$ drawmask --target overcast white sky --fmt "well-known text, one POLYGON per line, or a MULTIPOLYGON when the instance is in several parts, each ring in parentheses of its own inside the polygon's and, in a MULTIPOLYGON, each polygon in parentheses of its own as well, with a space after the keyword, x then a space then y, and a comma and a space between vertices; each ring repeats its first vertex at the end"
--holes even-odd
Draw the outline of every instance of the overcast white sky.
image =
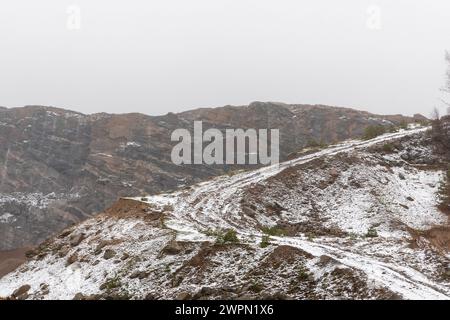
POLYGON ((11 107, 30 104, 53 105, 87 113, 100 112, 139 112, 155 115, 201 107, 210 107, 230 104, 241 105, 256 100, 348 106, 379 113, 429 114, 432 107, 438 105, 445 74, 444 51, 450 48, 450 0, 340 0, 76 0, 2 0, 0 7, 0 105, 11 107), (80 8, 80 29, 78 29, 76 10, 67 10, 71 4, 80 8), (381 15, 377 20, 377 7, 381 15))

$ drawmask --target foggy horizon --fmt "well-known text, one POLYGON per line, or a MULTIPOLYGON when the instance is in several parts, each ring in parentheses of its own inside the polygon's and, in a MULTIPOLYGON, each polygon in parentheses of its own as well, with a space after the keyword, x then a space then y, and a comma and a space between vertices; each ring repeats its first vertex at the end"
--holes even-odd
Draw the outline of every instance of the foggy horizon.
POLYGON ((445 113, 441 89, 445 82, 446 64, 444 59, 445 51, 450 48, 447 32, 450 28, 450 21, 444 14, 450 10, 450 2, 438 0, 430 4, 420 0, 374 1, 348 1, 344 4, 329 0, 311 1, 262 1, 248 0, 239 2, 195 0, 188 3, 179 0, 167 1, 137 1, 130 5, 120 1, 39 1, 22 0, 4 5, 0 14, 0 36, 3 41, 0 63, 1 106, 10 108, 31 105, 53 106, 89 114, 101 112, 112 113, 137 112, 150 115, 160 115, 200 108, 247 105, 254 101, 271 101, 293 104, 325 105, 357 109, 377 114, 422 114, 428 117, 435 106, 445 113))

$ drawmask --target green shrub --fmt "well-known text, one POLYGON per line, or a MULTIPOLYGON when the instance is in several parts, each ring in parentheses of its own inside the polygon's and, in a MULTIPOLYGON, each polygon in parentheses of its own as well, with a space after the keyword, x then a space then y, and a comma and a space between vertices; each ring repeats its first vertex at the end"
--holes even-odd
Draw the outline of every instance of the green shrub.
POLYGON ((355 233, 352 232, 348 234, 349 238, 352 240, 356 240, 358 237, 359 236, 355 233))
POLYGON ((381 125, 373 125, 366 127, 364 132, 363 139, 365 140, 369 140, 377 137, 386 133, 386 127, 381 125))
POLYGON ((395 147, 390 143, 387 143, 382 146, 382 150, 387 153, 392 153, 394 151, 395 147))
POLYGON ((101 289, 105 289, 105 290, 109 291, 113 289, 117 288, 121 286, 121 284, 119 276, 115 276, 114 278, 109 278, 101 287, 101 289))
POLYGON ((303 266, 299 269, 298 273, 297 278, 299 281, 305 281, 309 279, 309 273, 307 268, 303 266))
POLYGON ((262 292, 261 291, 265 288, 262 285, 256 282, 253 282, 249 289, 253 292, 256 293, 262 292))
POLYGON ((327 144, 323 141, 322 140, 318 142, 318 141, 312 138, 312 139, 309 140, 306 145, 306 148, 326 148, 327 146, 327 144))
POLYGON ((285 231, 282 229, 275 226, 276 227, 262 227, 261 229, 266 235, 273 236, 283 236, 285 235, 285 231))
POLYGON ((378 235, 377 231, 374 227, 370 227, 372 228, 369 228, 366 234, 366 238, 367 237, 371 238, 378 237, 378 235))
POLYGON ((261 240, 260 246, 261 248, 265 248, 270 245, 270 237, 268 235, 264 235, 261 240))
POLYGON ((400 129, 404 129, 404 130, 408 129, 408 123, 404 120, 400 122, 399 127, 400 129))
POLYGON ((398 128, 395 126, 391 125, 391 127, 390 125, 387 131, 390 133, 393 133, 398 132, 398 128))
POLYGON ((235 170, 229 170, 225 173, 230 177, 233 177, 235 175, 243 172, 243 170, 241 169, 237 169, 235 170))
POLYGON ((224 236, 223 239, 225 243, 238 243, 239 241, 238 237, 237 236, 237 232, 234 230, 231 229, 227 231, 224 236))
POLYGON ((239 243, 239 238, 237 237, 237 233, 235 230, 231 229, 228 230, 224 232, 216 232, 216 243, 219 244, 225 244, 230 243, 234 244, 239 243))

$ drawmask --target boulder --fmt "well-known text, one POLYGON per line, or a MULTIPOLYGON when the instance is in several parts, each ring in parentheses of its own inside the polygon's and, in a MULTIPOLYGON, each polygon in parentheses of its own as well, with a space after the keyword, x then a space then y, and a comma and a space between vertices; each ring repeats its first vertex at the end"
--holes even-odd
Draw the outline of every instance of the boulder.
POLYGON ((177 296, 175 300, 189 300, 191 298, 191 294, 187 292, 180 292, 177 296))
POLYGON ((66 266, 68 266, 72 264, 77 261, 78 261, 78 255, 75 253, 73 254, 68 258, 66 262, 66 266))
POLYGON ((84 240, 85 236, 82 232, 81 234, 76 234, 70 237, 70 245, 73 247, 77 246, 84 240))
POLYGON ((20 298, 23 298, 24 296, 28 297, 28 292, 31 288, 31 286, 27 284, 25 284, 20 287, 13 292, 12 296, 20 300, 20 298))
POLYGON ((111 249, 107 249, 104 254, 103 257, 104 259, 108 260, 112 258, 116 255, 116 252, 115 251, 111 249))
POLYGON ((163 250, 164 253, 168 255, 174 255, 179 254, 182 250, 183 249, 180 244, 176 241, 170 241, 163 250))

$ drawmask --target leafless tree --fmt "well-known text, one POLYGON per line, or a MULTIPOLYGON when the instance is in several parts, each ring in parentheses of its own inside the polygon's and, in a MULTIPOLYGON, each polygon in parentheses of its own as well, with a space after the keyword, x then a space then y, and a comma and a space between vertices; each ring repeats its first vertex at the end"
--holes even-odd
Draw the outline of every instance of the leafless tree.
POLYGON ((447 51, 446 54, 446 60, 448 64, 448 66, 446 74, 446 82, 444 90, 445 91, 449 93, 450 93, 450 52, 447 51))
MULTIPOLYGON (((445 84, 443 88, 441 89, 443 93, 450 94, 450 52, 448 51, 446 51, 445 58, 447 62, 448 65, 446 75, 445 84)), ((450 101, 446 100, 445 96, 444 98, 441 98, 441 102, 447 106, 447 114, 450 115, 450 101)))
POLYGON ((431 119, 434 120, 439 120, 440 118, 440 113, 438 108, 436 106, 432 111, 431 115, 431 119))
MULTIPOLYGON (((446 75, 445 84, 443 89, 441 90, 444 92, 448 94, 450 93, 450 52, 448 51, 447 50, 445 57, 448 65, 446 75)), ((445 99, 441 99, 444 104, 447 105, 447 114, 450 115, 450 101, 449 101, 444 98, 445 99)))

